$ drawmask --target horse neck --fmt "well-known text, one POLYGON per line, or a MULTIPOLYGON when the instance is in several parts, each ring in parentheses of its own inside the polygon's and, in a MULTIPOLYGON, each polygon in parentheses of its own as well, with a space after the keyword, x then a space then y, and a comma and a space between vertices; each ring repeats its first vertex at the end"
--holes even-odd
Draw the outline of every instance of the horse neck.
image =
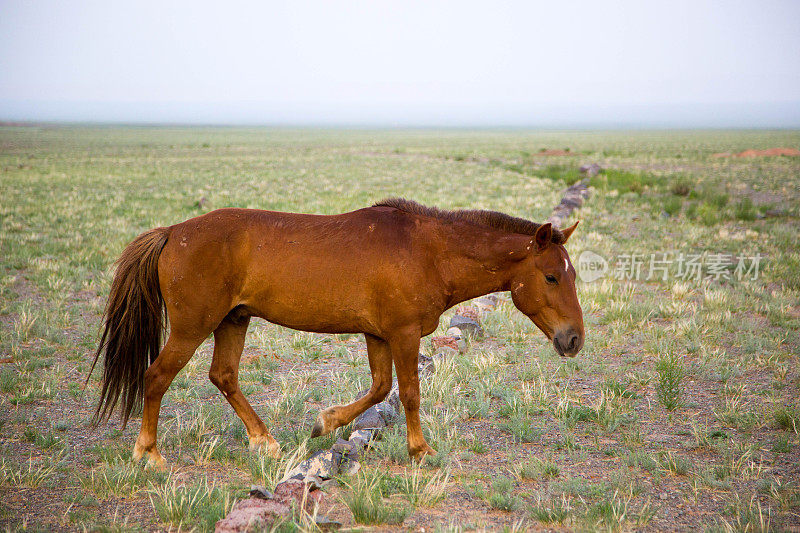
MULTIPOLYGON (((448 292, 448 307, 489 293, 509 290, 513 276, 513 267, 519 263, 508 259, 508 251, 497 246, 498 241, 504 237, 508 240, 508 235, 498 231, 477 230, 469 225, 453 225, 447 239, 446 253, 439 260, 439 271, 448 292)), ((520 236, 518 240, 523 247, 529 237, 520 236)))

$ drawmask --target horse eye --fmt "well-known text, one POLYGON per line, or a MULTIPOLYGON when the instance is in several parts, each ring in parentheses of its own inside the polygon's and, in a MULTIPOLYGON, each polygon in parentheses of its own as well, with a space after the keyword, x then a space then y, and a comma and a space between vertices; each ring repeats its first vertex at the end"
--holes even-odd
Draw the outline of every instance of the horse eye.
POLYGON ((557 282, 557 280, 555 276, 551 275, 546 275, 545 277, 547 282, 551 284, 556 284, 557 282))

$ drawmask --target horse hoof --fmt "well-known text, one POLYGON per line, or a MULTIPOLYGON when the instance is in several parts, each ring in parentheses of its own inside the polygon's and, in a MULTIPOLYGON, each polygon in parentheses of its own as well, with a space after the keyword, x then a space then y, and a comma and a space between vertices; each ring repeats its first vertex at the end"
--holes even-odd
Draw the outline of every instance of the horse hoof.
POLYGON ((165 459, 157 452, 151 452, 150 454, 145 468, 153 470, 162 472, 167 470, 167 465, 165 459))
POLYGON ((331 432, 332 429, 328 423, 326 423, 325 417, 326 411, 319 412, 319 414, 312 428, 311 434, 311 438, 314 438, 326 435, 331 432))
POLYGON ((415 461, 419 462, 423 461, 426 456, 434 456, 438 453, 432 448, 426 444, 422 448, 415 452, 409 452, 410 457, 415 461))
POLYGON ((139 462, 144 456, 144 450, 137 445, 135 445, 132 454, 132 458, 134 462, 139 462))
POLYGON ((324 424, 319 421, 321 420, 317 420, 313 426, 312 429, 310 437, 315 438, 323 435, 324 433, 324 424))
POLYGON ((260 435, 256 436, 250 437, 249 447, 251 451, 265 451, 267 455, 273 458, 279 458, 281 455, 281 451, 279 443, 269 435, 260 435))

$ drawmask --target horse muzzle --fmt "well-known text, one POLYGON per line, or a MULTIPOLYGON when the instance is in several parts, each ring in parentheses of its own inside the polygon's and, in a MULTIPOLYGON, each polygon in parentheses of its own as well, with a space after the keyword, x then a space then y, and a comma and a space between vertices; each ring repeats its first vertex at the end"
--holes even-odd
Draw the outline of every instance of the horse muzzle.
POLYGON ((584 340, 583 335, 572 329, 558 332, 553 336, 552 342, 557 353, 561 356, 575 357, 583 346, 584 340))

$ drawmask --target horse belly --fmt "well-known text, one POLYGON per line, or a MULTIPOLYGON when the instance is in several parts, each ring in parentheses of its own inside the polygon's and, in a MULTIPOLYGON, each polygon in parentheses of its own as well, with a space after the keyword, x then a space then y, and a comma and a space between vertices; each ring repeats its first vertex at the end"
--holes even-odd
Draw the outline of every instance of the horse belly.
POLYGON ((263 269, 255 276, 249 276, 247 294, 243 295, 242 302, 253 314, 274 323, 294 329, 324 333, 350 333, 365 332, 374 333, 378 328, 378 322, 375 289, 368 273, 347 268, 314 268, 313 264, 296 265, 284 264, 273 268, 263 269))

